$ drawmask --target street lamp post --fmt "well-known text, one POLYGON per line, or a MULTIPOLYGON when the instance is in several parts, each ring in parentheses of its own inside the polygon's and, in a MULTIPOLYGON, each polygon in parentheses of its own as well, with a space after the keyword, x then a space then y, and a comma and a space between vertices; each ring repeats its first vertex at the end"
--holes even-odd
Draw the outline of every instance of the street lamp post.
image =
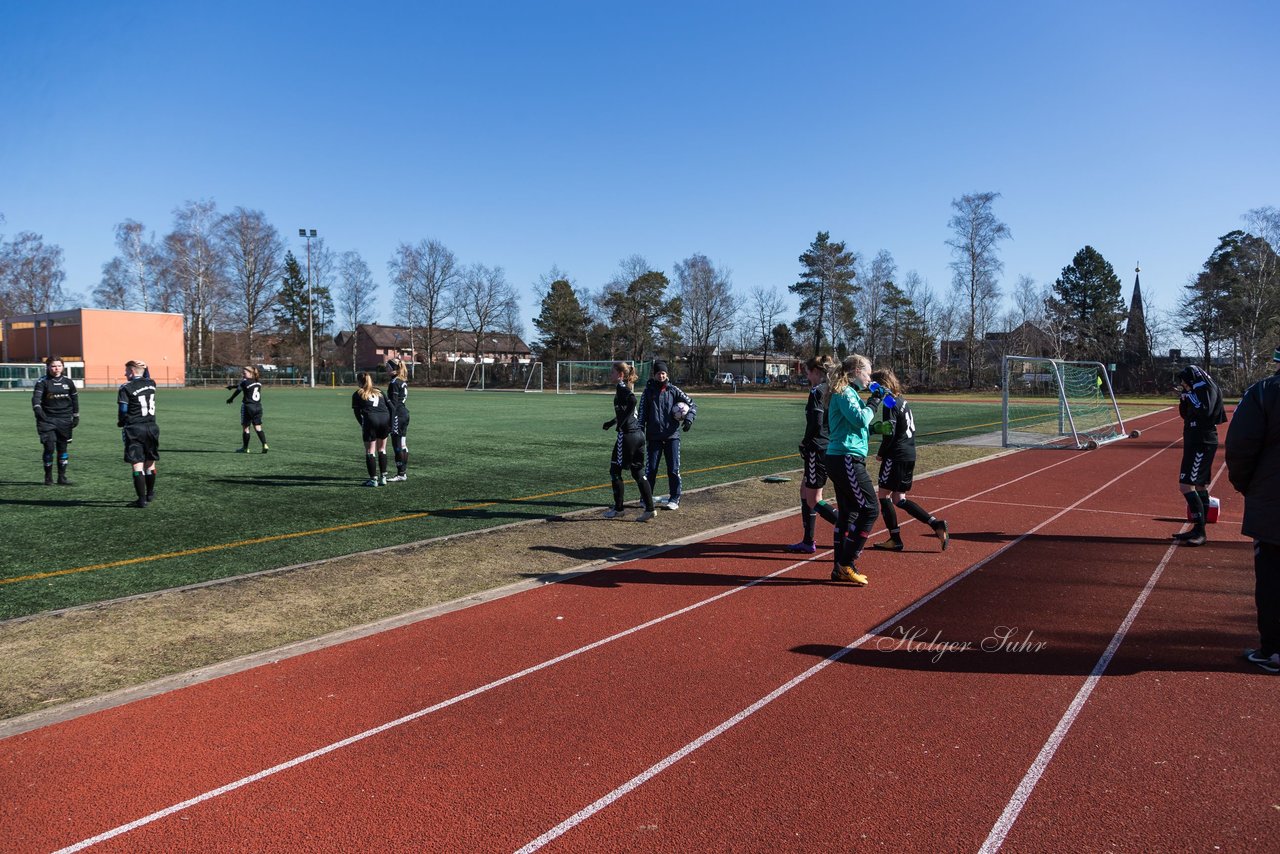
POLYGON ((315 383, 314 336, 313 307, 312 286, 310 264, 310 240, 318 235, 316 229, 299 228, 299 236, 307 240, 307 276, 308 298, 308 326, 309 348, 309 386, 314 389, 315 383))

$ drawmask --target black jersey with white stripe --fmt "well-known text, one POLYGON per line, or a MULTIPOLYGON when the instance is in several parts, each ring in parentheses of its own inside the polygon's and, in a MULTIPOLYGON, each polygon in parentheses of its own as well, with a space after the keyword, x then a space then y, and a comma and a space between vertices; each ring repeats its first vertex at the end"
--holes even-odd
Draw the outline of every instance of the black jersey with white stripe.
POLYGON ((1179 412, 1184 421, 1184 440, 1196 441, 1206 444, 1214 444, 1218 443, 1217 426, 1227 421, 1221 393, 1215 383, 1206 375, 1202 373, 1202 378, 1180 396, 1179 412))
POLYGON ((243 394, 242 405, 249 407, 260 407, 262 398, 262 384, 260 381, 251 379, 243 379, 237 384, 236 391, 232 396, 232 400, 238 394, 243 394))
POLYGON ((380 391, 375 389, 367 399, 362 396, 358 390, 352 394, 352 408, 357 420, 363 422, 367 418, 388 419, 390 415, 387 398, 380 391))
POLYGON ((806 417, 806 431, 801 444, 807 449, 825 453, 829 441, 827 413, 824 401, 826 390, 825 382, 810 389, 806 403, 805 413, 806 417))
POLYGON ((637 411, 638 401, 632 389, 624 383, 618 383, 613 401, 616 428, 618 433, 628 433, 641 431, 644 427, 639 420, 637 411))
POLYGON ((404 380, 397 377, 388 382, 387 395, 389 408, 393 411, 398 411, 402 409, 407 409, 408 383, 404 380))
POLYGON ((152 379, 137 377, 119 387, 117 402, 118 406, 118 427, 147 423, 156 423, 156 385, 152 379))
POLYGON ((882 458, 902 462, 909 462, 916 460, 915 434, 916 430, 913 414, 906 399, 897 398, 893 409, 888 411, 885 420, 892 421, 893 432, 883 437, 877 455, 882 458))

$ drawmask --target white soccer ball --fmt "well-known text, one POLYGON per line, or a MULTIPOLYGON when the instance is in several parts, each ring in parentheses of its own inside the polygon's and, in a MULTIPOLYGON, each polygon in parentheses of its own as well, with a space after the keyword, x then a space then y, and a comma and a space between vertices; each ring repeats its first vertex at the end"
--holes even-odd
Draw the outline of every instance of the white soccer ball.
POLYGON ((678 421, 683 421, 689 411, 689 406, 682 402, 677 402, 673 408, 673 417, 678 421))

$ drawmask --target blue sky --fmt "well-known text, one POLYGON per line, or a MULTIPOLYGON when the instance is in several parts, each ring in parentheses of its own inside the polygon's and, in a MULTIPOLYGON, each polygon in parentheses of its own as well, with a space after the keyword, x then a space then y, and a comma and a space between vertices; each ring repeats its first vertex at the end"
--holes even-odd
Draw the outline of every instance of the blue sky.
POLYGON ((89 294, 112 255, 114 224, 131 217, 164 234, 176 206, 191 198, 263 210, 299 254, 298 227, 315 227, 334 250, 359 249, 381 286, 381 320, 391 320, 386 264, 398 242, 439 238, 465 262, 501 266, 523 295, 527 334, 537 307, 533 284, 555 264, 585 288, 598 289, 632 253, 665 270, 696 251, 729 269, 739 291, 794 283, 800 254, 822 229, 869 258, 883 248, 942 293, 948 286, 950 200, 968 192, 999 191, 996 211, 1015 238, 1002 246, 1005 289, 1024 274, 1049 283, 1086 243, 1112 261, 1129 291, 1134 261, 1141 261, 1143 286, 1165 308, 1245 210, 1280 203, 1279 51, 1280 7, 1273 3, 645 3, 568 2, 452 3, 94 3, 57 1, 0 6, 0 203, 5 233, 33 230, 64 248, 68 289, 89 294))

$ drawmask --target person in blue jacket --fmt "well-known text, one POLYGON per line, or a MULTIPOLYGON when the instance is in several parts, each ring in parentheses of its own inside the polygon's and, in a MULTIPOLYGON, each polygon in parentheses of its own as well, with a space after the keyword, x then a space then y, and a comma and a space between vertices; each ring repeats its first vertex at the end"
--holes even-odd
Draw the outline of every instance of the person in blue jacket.
POLYGON ((858 393, 870 384, 871 364, 865 356, 855 354, 849 356, 830 372, 828 379, 827 421, 829 437, 825 459, 826 469, 838 497, 837 521, 834 533, 834 567, 831 574, 832 580, 852 583, 856 586, 867 586, 869 578, 857 570, 856 562, 866 544, 879 515, 875 487, 865 467, 869 444, 869 426, 874 418, 875 408, 862 400, 858 393))
POLYGON ((640 418, 645 430, 647 445, 647 479, 652 489, 656 481, 659 461, 665 455, 669 486, 669 497, 657 499, 657 503, 669 510, 678 510, 681 493, 680 462, 680 433, 690 431, 697 414, 696 405, 687 394, 670 382, 667 362, 659 360, 654 362, 652 374, 644 390, 640 404, 640 418), (688 409, 681 419, 676 417, 676 404, 684 404, 688 409))

